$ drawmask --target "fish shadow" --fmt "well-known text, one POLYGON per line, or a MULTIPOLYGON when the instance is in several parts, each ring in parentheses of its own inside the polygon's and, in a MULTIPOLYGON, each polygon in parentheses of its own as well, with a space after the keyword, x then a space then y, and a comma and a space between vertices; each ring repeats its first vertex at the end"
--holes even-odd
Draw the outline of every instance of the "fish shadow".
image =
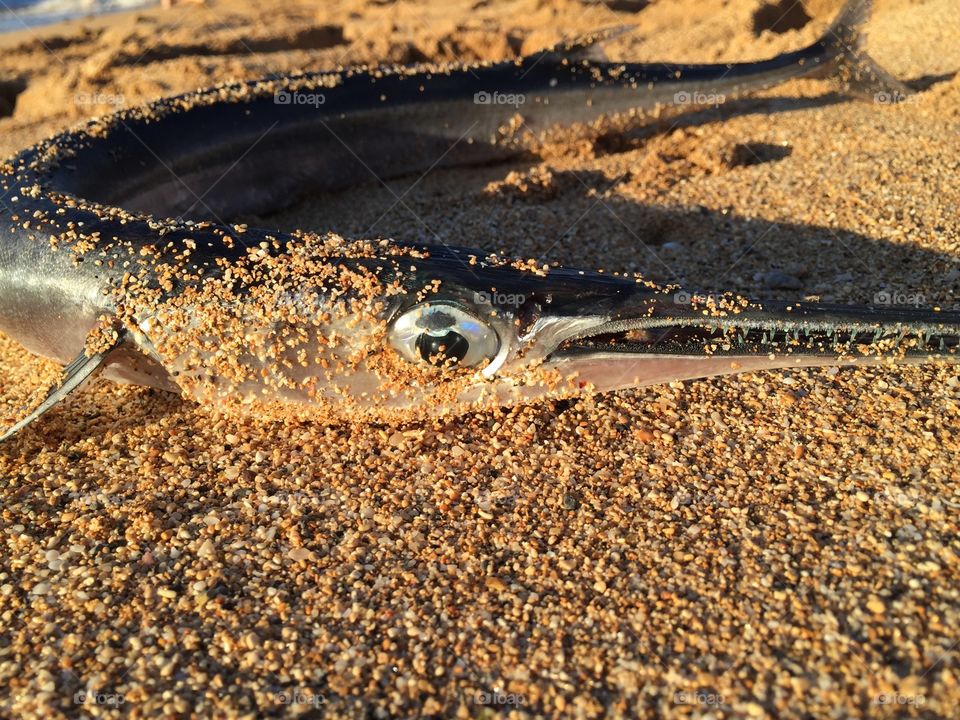
MULTIPOLYGON (((753 115, 771 115, 823 108, 850 102, 851 97, 837 90, 833 90, 813 97, 753 96, 730 100, 716 104, 684 111, 679 114, 667 112, 658 118, 650 118, 623 132, 618 131, 598 137, 598 149, 612 153, 625 152, 636 148, 645 140, 669 130, 693 128, 742 116, 753 115)), ((935 85, 953 80, 958 72, 949 72, 935 75, 924 75, 902 81, 904 86, 914 93, 922 93, 935 85)), ((879 104, 889 104, 904 101, 908 98, 894 98, 885 92, 873 100, 879 104)))
POLYGON ((934 75, 925 75, 909 80, 904 81, 904 84, 914 92, 922 92, 927 90, 937 84, 953 80, 956 76, 958 72, 950 72, 934 75))
MULTIPOLYGON (((320 232, 335 231, 347 237, 388 237, 408 242, 469 247, 571 267, 637 273, 657 282, 713 293, 731 291, 759 299, 795 300, 814 297, 821 301, 866 304, 893 302, 952 307, 960 291, 960 258, 914 241, 867 235, 848 228, 742 216, 725 209, 700 206, 661 205, 632 199, 630 185, 639 181, 628 172, 616 178, 601 170, 561 170, 549 165, 522 162, 459 170, 434 170, 426 176, 402 178, 382 186, 368 186, 350 194, 366 211, 359 213, 337 193, 317 198, 314 216, 322 219, 323 226, 303 228, 320 232)), ((791 148, 750 142, 733 144, 716 169, 704 170, 683 157, 657 157, 667 183, 713 173, 739 173, 759 164, 782 162, 791 156, 791 148)), ((288 216, 272 218, 282 224, 288 216)))
POLYGON ((865 304, 903 303, 952 307, 960 291, 960 258, 935 249, 870 236, 838 227, 741 217, 713 209, 658 208, 614 200, 608 210, 617 223, 643 223, 636 237, 643 243, 651 260, 642 267, 632 269, 660 282, 675 282, 687 289, 717 293, 727 291, 744 294, 760 300, 814 298, 820 301, 865 304))

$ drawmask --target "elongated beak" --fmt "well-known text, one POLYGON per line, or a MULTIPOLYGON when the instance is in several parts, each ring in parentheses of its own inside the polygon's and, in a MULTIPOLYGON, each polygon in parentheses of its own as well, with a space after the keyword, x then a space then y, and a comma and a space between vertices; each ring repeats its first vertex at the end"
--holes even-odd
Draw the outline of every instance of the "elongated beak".
POLYGON ((524 338, 527 357, 542 357, 544 367, 581 386, 603 391, 743 372, 790 367, 921 362, 931 359, 955 359, 960 345, 960 313, 897 307, 860 307, 802 303, 760 306, 734 297, 699 299, 685 293, 653 294, 646 292, 619 298, 615 303, 595 302, 553 309, 539 317, 524 338))

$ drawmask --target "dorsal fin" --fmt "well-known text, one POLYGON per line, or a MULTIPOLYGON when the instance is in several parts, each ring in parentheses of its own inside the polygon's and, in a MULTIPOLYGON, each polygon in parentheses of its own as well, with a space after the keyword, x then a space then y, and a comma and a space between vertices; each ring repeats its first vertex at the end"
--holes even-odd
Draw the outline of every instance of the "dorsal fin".
POLYGON ((102 370, 110 354, 127 340, 127 334, 124 332, 119 334, 118 338, 114 344, 105 351, 88 356, 84 350, 68 365, 64 368, 60 382, 52 387, 42 402, 22 419, 9 428, 0 435, 0 443, 12 437, 50 410, 102 370))
POLYGON ((637 26, 631 25, 620 25, 601 29, 563 41, 551 48, 550 52, 570 60, 586 60, 598 62, 608 61, 603 49, 604 44, 634 31, 637 26))

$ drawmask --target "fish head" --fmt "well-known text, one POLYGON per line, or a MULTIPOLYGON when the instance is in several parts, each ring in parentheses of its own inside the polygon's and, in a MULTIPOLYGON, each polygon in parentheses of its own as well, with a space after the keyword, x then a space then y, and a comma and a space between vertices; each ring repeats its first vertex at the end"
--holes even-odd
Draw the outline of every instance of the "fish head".
POLYGON ((394 422, 663 383, 753 370, 898 359, 906 352, 921 354, 958 345, 957 318, 951 316, 949 331, 934 317, 896 319, 869 309, 838 312, 826 306, 796 304, 770 309, 731 294, 698 297, 675 287, 662 287, 638 277, 546 267, 532 261, 513 261, 455 248, 418 248, 376 243, 346 255, 338 245, 309 253, 301 244, 274 257, 245 260, 160 304, 138 327, 183 393, 207 404, 226 405, 257 403, 338 419, 394 422))
POLYGON ((229 406, 254 403, 299 408, 315 415, 318 408, 336 419, 404 420, 581 393, 587 385, 574 365, 555 356, 559 344, 608 319, 619 298, 653 298, 658 292, 631 279, 544 267, 538 263, 510 261, 459 248, 400 246, 394 243, 355 244, 346 253, 343 244, 301 240, 274 254, 254 251, 206 273, 158 301, 155 294, 124 297, 121 306, 134 309, 133 334, 141 348, 157 359, 183 394, 208 405, 229 406))

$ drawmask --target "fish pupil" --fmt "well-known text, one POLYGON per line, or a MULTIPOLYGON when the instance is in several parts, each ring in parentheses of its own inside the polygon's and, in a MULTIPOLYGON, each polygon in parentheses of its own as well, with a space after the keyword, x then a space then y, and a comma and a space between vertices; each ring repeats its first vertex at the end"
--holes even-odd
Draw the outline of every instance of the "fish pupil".
POLYGON ((450 329, 444 335, 436 335, 424 332, 417 338, 416 347, 421 357, 428 362, 433 362, 437 365, 443 365, 447 361, 452 359, 458 362, 464 358, 469 349, 469 342, 462 335, 450 329))

